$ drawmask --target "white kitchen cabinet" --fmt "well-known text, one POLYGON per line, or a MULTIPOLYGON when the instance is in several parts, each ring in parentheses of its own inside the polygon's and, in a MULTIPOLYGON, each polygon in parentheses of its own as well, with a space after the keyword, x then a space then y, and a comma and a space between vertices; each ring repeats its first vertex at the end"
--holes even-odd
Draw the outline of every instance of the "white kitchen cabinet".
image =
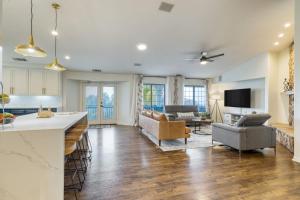
POLYGON ((3 70, 3 77, 4 93, 9 95, 24 96, 61 96, 61 75, 59 72, 41 69, 37 69, 4 67, 3 70))
POLYGON ((35 96, 43 96, 41 95, 48 96, 59 96, 60 94, 60 73, 55 71, 43 70, 30 69, 29 71, 30 77, 30 95, 35 96))
POLYGON ((17 68, 5 68, 3 71, 3 77, 4 93, 11 95, 17 95, 21 96, 28 95, 28 71, 27 69, 17 68))
POLYGON ((29 95, 32 96, 39 96, 44 95, 44 82, 43 84, 44 78, 44 70, 32 69, 30 69, 29 72, 29 95))
POLYGON ((3 79, 2 79, 3 81, 4 93, 10 95, 11 95, 12 79, 12 70, 8 68, 5 68, 3 71, 3 79))
POLYGON ((60 73, 55 71, 44 71, 44 95, 53 96, 59 96, 60 94, 60 73))

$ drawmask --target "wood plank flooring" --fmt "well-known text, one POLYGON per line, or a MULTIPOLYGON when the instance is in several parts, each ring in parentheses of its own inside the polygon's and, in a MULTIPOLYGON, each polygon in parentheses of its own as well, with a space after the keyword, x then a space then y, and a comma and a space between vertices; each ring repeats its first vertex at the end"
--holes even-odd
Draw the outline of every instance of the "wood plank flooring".
MULTIPOLYGON (((138 129, 133 127, 121 126, 101 129, 91 129, 89 132, 93 145, 93 157, 92 161, 83 190, 79 196, 79 200, 104 200, 108 199, 125 200, 132 200, 141 199, 150 200, 163 199, 206 200, 210 199, 215 200, 231 199, 254 200, 270 199, 275 200, 290 200, 300 199, 300 165, 292 161, 292 154, 280 145, 277 145, 277 154, 275 157, 273 149, 267 149, 260 151, 254 151, 243 153, 241 158, 239 158, 238 152, 229 148, 218 146, 211 148, 204 148, 192 149, 184 151, 164 152, 160 151, 151 141, 139 133, 138 129)), ((74 199, 73 195, 67 193, 64 198, 68 200, 74 199)))

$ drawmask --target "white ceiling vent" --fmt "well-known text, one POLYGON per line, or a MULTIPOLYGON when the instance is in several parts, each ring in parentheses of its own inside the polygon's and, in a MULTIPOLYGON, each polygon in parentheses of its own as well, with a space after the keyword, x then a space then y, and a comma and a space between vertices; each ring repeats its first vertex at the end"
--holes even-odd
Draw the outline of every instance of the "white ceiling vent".
POLYGON ((167 12, 171 12, 174 6, 174 4, 166 3, 167 2, 162 2, 159 7, 159 10, 162 11, 167 12))

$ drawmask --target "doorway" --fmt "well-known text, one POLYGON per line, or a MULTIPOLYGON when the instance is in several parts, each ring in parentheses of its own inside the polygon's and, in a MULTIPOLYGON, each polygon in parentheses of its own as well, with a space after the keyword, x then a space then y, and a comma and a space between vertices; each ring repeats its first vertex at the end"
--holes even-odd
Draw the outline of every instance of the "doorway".
POLYGON ((83 89, 83 108, 87 113, 88 111, 88 118, 89 124, 115 124, 116 122, 116 86, 115 84, 101 83, 85 83, 83 89))

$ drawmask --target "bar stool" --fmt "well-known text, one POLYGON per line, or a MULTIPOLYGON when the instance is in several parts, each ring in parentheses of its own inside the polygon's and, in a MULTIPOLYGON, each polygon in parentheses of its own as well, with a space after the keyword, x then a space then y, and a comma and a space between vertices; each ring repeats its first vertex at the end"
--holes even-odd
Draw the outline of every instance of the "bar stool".
POLYGON ((88 155, 84 155, 84 158, 86 158, 90 161, 91 161, 92 155, 92 147, 91 142, 89 138, 88 131, 88 125, 78 124, 80 125, 76 125, 70 130, 73 132, 81 132, 83 133, 83 137, 84 141, 82 143, 82 151, 86 153, 88 155))
POLYGON ((75 165, 78 160, 80 165, 79 169, 76 164, 76 166, 79 173, 80 172, 81 173, 83 178, 82 181, 80 178, 80 190, 81 192, 85 179, 85 177, 87 170, 88 163, 86 161, 82 156, 82 150, 83 136, 83 132, 79 131, 75 131, 72 129, 68 131, 65 137, 65 139, 66 141, 75 142, 77 145, 75 152, 76 152, 77 157, 73 157, 73 160, 75 161, 75 165))
POLYGON ((76 142, 74 141, 66 141, 65 139, 65 149, 64 153, 65 157, 65 165, 67 165, 67 167, 65 167, 65 177, 70 177, 71 179, 72 184, 66 185, 64 186, 64 190, 67 191, 69 190, 74 192, 74 193, 76 200, 78 199, 77 197, 77 193, 79 190, 79 189, 74 182, 74 179, 76 175, 80 184, 80 177, 78 173, 77 164, 76 166, 75 160, 73 154, 75 151, 77 147, 76 146, 76 142), (70 169, 70 167, 69 167, 71 162, 74 164, 75 168, 76 169, 70 169))

